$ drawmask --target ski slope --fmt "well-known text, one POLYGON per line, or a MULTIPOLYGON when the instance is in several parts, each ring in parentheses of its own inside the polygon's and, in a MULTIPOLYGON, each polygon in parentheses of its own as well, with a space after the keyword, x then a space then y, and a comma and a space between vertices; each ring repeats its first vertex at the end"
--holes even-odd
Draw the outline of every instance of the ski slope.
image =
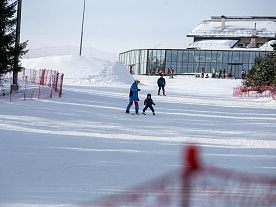
MULTIPOLYGON (((181 165, 181 151, 186 144, 195 143, 200 146, 201 162, 205 164, 242 172, 271 176, 276 176, 276 100, 255 97, 249 98, 232 98, 232 87, 241 84, 241 80, 225 79, 204 79, 191 77, 177 76, 173 79, 166 78, 166 96, 157 96, 156 83, 158 76, 138 76, 132 77, 121 63, 83 57, 67 56, 60 56, 21 60, 25 68, 44 68, 56 70, 65 74, 62 98, 10 102, 0 101, 0 125, 1 129, 0 144, 0 207, 72 206, 126 189, 148 181, 177 168, 181 165), (148 109, 146 116, 125 114, 125 109, 128 103, 129 88, 135 78, 140 80, 140 112, 147 93, 151 93, 155 104, 156 116, 154 117, 148 109)), ((134 111, 133 105, 130 111, 134 111)))

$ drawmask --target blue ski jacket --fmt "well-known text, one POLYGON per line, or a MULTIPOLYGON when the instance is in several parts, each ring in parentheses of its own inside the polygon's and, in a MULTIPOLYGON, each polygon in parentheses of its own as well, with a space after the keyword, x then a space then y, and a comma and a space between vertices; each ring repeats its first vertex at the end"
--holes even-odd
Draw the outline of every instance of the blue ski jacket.
POLYGON ((130 92, 129 97, 130 101, 138 102, 139 100, 138 95, 138 91, 141 89, 138 89, 138 87, 136 83, 133 83, 130 89, 130 92))

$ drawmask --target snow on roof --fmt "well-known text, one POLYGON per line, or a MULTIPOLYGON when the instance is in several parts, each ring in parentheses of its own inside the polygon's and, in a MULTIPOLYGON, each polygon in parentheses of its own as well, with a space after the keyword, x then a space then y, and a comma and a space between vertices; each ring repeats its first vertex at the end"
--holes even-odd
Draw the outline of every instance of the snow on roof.
POLYGON ((264 45, 257 49, 260 49, 258 50, 272 51, 274 50, 272 46, 271 45, 272 43, 276 43, 276 41, 275 40, 271 40, 271 41, 266 42, 264 45))
POLYGON ((211 16, 211 19, 223 19, 221 18, 230 19, 274 19, 275 21, 276 17, 274 16, 227 16, 221 15, 223 16, 211 16))
POLYGON ((252 37, 252 30, 256 27, 256 32, 257 30, 256 37, 263 37, 276 38, 276 17, 264 18, 259 17, 255 18, 245 17, 247 18, 236 17, 214 18, 214 17, 210 20, 204 20, 186 36, 193 37, 198 36, 207 37, 252 37), (223 21, 225 21, 225 27, 223 27, 223 21))
POLYGON ((197 41, 190 44, 187 48, 190 49, 198 48, 199 49, 229 49, 233 47, 237 42, 239 40, 199 40, 201 41, 197 41))
POLYGON ((238 48, 233 48, 233 46, 239 41, 237 40, 202 40, 191 43, 187 48, 188 49, 209 50, 229 50, 229 49, 233 50, 237 50, 256 51, 273 51, 273 47, 270 45, 275 42, 276 42, 275 40, 272 40, 267 42, 262 46, 258 48, 242 48, 236 47, 238 48))

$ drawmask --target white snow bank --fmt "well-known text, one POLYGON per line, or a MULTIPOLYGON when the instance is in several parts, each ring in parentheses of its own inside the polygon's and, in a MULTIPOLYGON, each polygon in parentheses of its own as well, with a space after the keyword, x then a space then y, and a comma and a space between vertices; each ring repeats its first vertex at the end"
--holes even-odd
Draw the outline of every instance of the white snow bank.
POLYGON ((26 59, 21 59, 22 66, 28 69, 50 69, 59 71, 60 73, 64 73, 64 84, 84 85, 85 84, 99 84, 122 83, 132 83, 133 79, 132 75, 128 71, 127 67, 122 64, 123 63, 118 62, 100 59, 88 57, 78 56, 73 56, 70 55, 66 56, 51 56, 38 58, 26 59))

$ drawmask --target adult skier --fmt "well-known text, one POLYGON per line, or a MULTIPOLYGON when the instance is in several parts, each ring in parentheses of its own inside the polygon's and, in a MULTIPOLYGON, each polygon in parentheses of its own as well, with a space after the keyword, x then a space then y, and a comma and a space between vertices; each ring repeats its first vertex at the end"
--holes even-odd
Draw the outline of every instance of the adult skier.
POLYGON ((129 113, 129 111, 131 107, 133 104, 134 101, 135 105, 135 110, 136 114, 140 115, 139 114, 139 105, 138 101, 139 101, 138 95, 138 91, 140 91, 140 89, 138 87, 138 83, 140 83, 140 81, 138 80, 134 80, 134 82, 131 86, 130 88, 129 99, 129 103, 126 109, 126 113, 129 113))
POLYGON ((162 74, 158 80, 157 79, 157 84, 159 88, 158 91, 158 95, 160 95, 160 91, 162 87, 163 96, 164 95, 165 97, 165 88, 166 82, 164 77, 163 76, 162 74))

